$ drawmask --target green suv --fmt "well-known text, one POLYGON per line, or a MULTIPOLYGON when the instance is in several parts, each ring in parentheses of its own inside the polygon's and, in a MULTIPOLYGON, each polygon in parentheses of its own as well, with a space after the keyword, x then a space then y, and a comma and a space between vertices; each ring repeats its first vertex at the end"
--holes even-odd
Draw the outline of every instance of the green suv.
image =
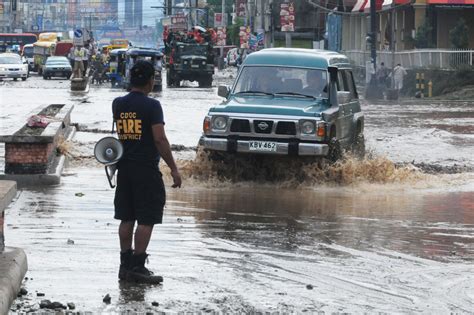
POLYGON ((338 160, 345 149, 364 150, 364 141, 363 137, 364 121, 350 64, 347 57, 336 52, 317 50, 277 48, 264 50, 251 54, 246 58, 232 87, 219 86, 218 95, 226 98, 222 103, 211 108, 204 120, 203 129, 200 145, 208 151, 236 153, 282 155, 326 157, 332 160, 338 160))

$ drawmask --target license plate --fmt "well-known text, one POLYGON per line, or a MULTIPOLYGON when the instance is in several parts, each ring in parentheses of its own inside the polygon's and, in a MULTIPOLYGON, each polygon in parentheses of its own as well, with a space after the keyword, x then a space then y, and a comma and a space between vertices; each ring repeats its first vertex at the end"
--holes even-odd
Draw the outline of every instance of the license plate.
POLYGON ((62 74, 62 72, 55 72, 56 77, 57 76, 61 76, 62 74))
POLYGON ((191 65, 192 68, 199 68, 199 65, 191 65))
POLYGON ((274 152, 278 151, 277 150, 277 144, 276 142, 260 141, 250 141, 249 144, 249 150, 252 151, 274 152))

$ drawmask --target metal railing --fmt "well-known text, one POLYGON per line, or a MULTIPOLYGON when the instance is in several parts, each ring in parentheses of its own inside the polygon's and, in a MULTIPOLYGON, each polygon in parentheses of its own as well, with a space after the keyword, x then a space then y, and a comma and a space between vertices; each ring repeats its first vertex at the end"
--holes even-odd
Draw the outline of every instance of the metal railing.
MULTIPOLYGON (((394 53, 393 57, 391 51, 377 51, 377 64, 384 62, 386 66, 391 67, 392 65, 392 58, 394 57, 395 64, 401 63, 405 69, 422 68, 445 69, 452 69, 452 70, 467 66, 474 66, 474 50, 458 50, 436 49, 418 49, 420 50, 399 51, 394 53)), ((366 61, 370 61, 370 51, 348 50, 343 52, 356 66, 361 66, 365 67, 366 61)))

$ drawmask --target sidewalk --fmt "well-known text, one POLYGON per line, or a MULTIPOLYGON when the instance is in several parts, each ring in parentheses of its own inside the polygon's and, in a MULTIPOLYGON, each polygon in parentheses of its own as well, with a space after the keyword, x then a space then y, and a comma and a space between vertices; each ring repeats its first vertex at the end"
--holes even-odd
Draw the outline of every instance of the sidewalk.
POLYGON ((3 214, 5 209, 10 203, 16 194, 17 190, 16 182, 12 181, 0 181, 0 315, 7 314, 11 304, 16 297, 20 289, 22 281, 27 271, 27 260, 24 251, 18 248, 4 247, 3 229, 4 221, 3 214))

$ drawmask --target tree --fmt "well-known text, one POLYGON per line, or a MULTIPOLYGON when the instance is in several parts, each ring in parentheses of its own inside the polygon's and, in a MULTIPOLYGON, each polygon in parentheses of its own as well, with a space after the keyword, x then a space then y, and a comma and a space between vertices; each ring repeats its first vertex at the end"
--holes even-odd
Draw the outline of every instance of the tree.
POLYGON ((227 38, 231 45, 235 45, 240 48, 240 37, 239 35, 240 31, 240 27, 244 25, 244 23, 242 19, 241 18, 237 18, 234 24, 227 27, 227 38))
POLYGON ((450 41, 453 47, 459 49, 467 49, 469 45, 469 30, 466 24, 466 21, 462 18, 460 18, 458 22, 454 28, 450 30, 449 34, 450 38, 450 41))
POLYGON ((414 40, 416 49, 417 48, 432 48, 435 46, 432 39, 432 34, 433 28, 429 20, 425 19, 424 23, 418 27, 414 40))

